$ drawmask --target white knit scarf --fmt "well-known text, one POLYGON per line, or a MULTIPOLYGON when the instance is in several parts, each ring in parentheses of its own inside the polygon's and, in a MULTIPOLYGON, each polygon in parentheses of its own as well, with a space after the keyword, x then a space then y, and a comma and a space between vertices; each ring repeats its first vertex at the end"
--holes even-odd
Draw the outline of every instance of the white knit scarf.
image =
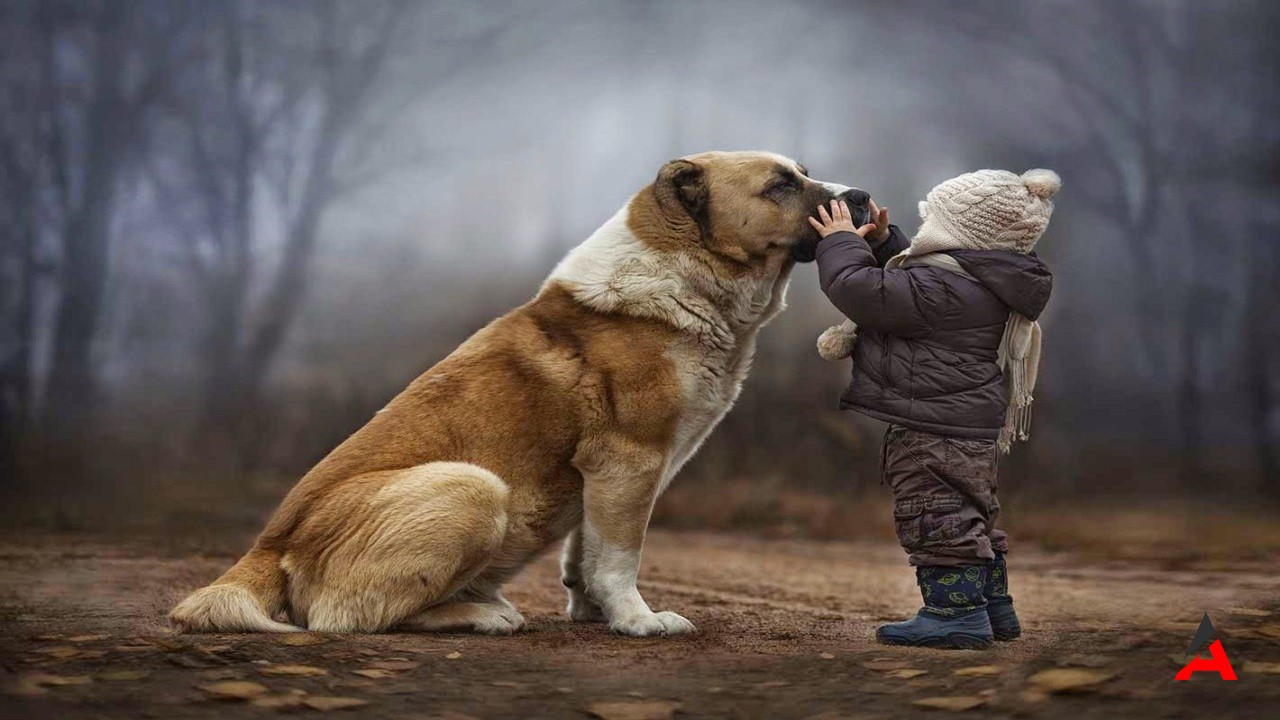
MULTIPOLYGON (((1014 441, 1028 439, 1034 390, 1040 362, 1042 334, 1040 324, 1011 309, 997 353, 997 362, 1005 377, 1008 396, 1008 404, 1005 420, 997 440, 998 448, 1008 454, 1014 441)), ((929 250, 913 241, 912 245, 888 261, 884 268, 891 269, 913 265, 929 265, 950 271, 978 281, 951 256, 940 250, 929 250)), ((820 335, 817 343, 819 354, 828 361, 836 361, 851 356, 856 338, 856 325, 850 320, 846 320, 840 325, 831 327, 820 335)))

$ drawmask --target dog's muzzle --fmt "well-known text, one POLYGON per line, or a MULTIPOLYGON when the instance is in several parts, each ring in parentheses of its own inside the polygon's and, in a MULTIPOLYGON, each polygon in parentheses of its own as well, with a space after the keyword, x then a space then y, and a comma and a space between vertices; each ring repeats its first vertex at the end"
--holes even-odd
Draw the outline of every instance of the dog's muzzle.
MULTIPOLYGON (((842 189, 833 192, 832 199, 842 200, 848 205, 854 226, 859 227, 871 221, 870 206, 870 194, 863 190, 856 188, 845 188, 841 186, 835 186, 842 189)), ((815 259, 817 247, 821 238, 816 231, 810 230, 808 235, 792 246, 791 251, 791 258, 797 262, 804 263, 811 262, 815 259)))

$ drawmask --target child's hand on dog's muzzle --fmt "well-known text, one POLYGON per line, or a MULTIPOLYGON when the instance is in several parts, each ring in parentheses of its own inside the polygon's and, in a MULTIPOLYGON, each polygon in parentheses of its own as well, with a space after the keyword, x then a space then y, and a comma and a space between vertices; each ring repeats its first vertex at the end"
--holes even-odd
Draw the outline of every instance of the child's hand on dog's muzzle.
MULTIPOLYGON (((854 226, 852 216, 846 203, 840 200, 833 199, 829 202, 831 209, 829 213, 825 205, 818 205, 819 220, 809 216, 808 221, 817 231, 821 237, 825 238, 831 234, 838 232, 852 232, 864 238, 878 227, 876 223, 869 223, 859 227, 854 226)), ((887 221, 887 212, 885 216, 887 221)))

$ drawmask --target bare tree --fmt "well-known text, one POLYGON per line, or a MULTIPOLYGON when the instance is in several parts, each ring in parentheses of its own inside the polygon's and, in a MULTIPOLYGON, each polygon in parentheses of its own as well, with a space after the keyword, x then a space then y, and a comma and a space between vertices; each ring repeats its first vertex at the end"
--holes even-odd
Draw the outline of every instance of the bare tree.
MULTIPOLYGON (((1208 142, 1215 130, 1187 108, 1179 87, 1198 76, 1195 29, 1202 25, 1194 7, 1183 3, 1081 5, 1070 20, 1106 53, 1085 52, 1060 38, 1071 31, 1061 25, 1065 18, 1047 21, 1058 9, 1028 4, 1012 9, 1006 4, 987 2, 950 8, 943 25, 964 31, 979 53, 1013 53, 1046 69, 1059 85, 1085 139, 1083 146, 1095 149, 1109 176, 1108 182, 1088 182, 1071 186, 1072 200, 1087 204, 1112 224, 1123 241, 1115 250, 1129 254, 1133 269, 1133 299, 1139 316, 1140 356, 1163 391, 1148 408, 1152 428, 1169 423, 1180 438, 1182 478, 1189 488, 1200 484, 1204 438, 1204 342, 1217 323, 1205 305, 1215 292, 1202 282, 1203 271, 1194 260, 1213 241, 1207 203, 1196 203, 1196 193, 1204 178, 1200 159, 1185 151, 1188 143, 1208 142), (997 28, 1001 39, 997 49, 988 40, 997 28)), ((993 103, 995 109, 1008 109, 1004 103, 993 103)))
POLYGON ((3 32, 4 61, 0 66, 0 97, 9 110, 0 117, 0 188, 5 202, 0 203, 0 229, 5 238, 0 257, 0 286, 4 288, 2 302, 7 325, 3 329, 3 353, 0 357, 0 474, 11 477, 16 473, 17 445, 31 414, 33 386, 32 374, 37 284, 44 269, 38 255, 41 220, 36 181, 42 170, 42 158, 37 149, 46 145, 39 120, 41 89, 39 69, 39 45, 24 29, 31 19, 16 6, 0 7, 3 32))
POLYGON ((111 220, 120 173, 133 158, 146 114, 161 94, 179 57, 181 30, 191 15, 187 6, 177 3, 156 3, 144 13, 117 2, 83 4, 54 2, 40 5, 36 14, 46 101, 41 122, 47 123, 47 161, 59 258, 57 269, 58 293, 52 333, 51 361, 43 397, 47 431, 78 443, 96 403, 92 352, 108 280, 108 251, 111 239, 111 220), (70 53, 77 59, 74 63, 63 60, 70 53))
POLYGON ((391 109, 375 103, 381 73, 398 47, 397 28, 403 25, 411 6, 404 0, 354 7, 329 0, 323 3, 265 7, 235 2, 221 3, 214 28, 206 37, 208 57, 196 86, 212 90, 182 98, 170 109, 183 141, 184 166, 174 169, 165 162, 174 148, 162 143, 153 149, 152 176, 157 192, 173 194, 173 181, 188 183, 200 201, 201 228, 189 234, 188 263, 199 283, 209 315, 203 348, 208 359, 203 417, 195 437, 207 444, 234 460, 242 472, 253 465, 266 435, 257 411, 266 378, 303 300, 312 260, 327 211, 348 194, 361 189, 395 167, 362 168, 362 162, 399 111, 412 104, 429 85, 401 97, 391 109), (272 267, 254 252, 258 240, 271 247, 278 237, 279 256, 272 267), (280 223, 273 226, 256 211, 266 203, 273 204, 280 223), (296 40, 284 46, 278 40, 287 26, 296 40), (383 113, 376 121, 367 115, 371 106, 383 113))

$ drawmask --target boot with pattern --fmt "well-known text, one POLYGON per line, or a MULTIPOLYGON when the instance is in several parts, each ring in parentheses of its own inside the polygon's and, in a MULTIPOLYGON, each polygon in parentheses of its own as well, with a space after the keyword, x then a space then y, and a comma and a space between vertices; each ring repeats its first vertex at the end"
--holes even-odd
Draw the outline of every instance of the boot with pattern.
POLYGON ((940 567, 922 566, 916 568, 917 579, 925 605, 908 621, 884 625, 877 630, 877 640, 886 644, 951 649, 982 649, 990 647, 993 637, 992 626, 987 614, 984 591, 988 582, 988 568, 985 564, 965 567, 940 567))
POLYGON ((994 639, 1000 641, 1013 640, 1021 635, 1021 629, 1008 588, 1008 574, 1004 553, 996 553, 995 557, 987 566, 989 581, 985 590, 987 614, 992 627, 994 639))

